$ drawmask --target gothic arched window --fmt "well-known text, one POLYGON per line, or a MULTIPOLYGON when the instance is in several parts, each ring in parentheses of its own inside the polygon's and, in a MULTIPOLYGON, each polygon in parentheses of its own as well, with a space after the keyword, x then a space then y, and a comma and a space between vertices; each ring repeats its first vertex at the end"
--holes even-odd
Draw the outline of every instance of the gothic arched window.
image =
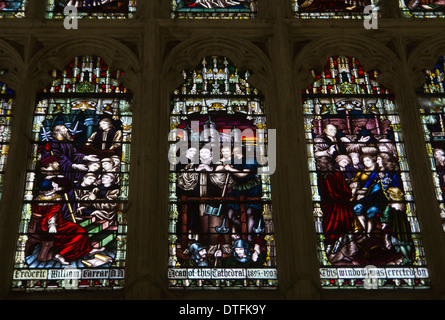
POLYGON ((314 211, 313 216, 316 228, 322 288, 392 288, 401 287, 416 288, 429 286, 428 274, 416 211, 397 106, 393 93, 378 83, 379 71, 367 72, 355 57, 335 56, 329 58, 322 73, 310 70, 315 82, 303 92, 304 118, 314 211))
MULTIPOLYGON (((2 193, 3 187, 3 178, 9 150, 11 123, 13 112, 15 96, 15 92, 8 88, 6 84, 0 81, 0 198, 2 193)), ((0 71, 0 75, 6 73, 6 71, 0 71)))
POLYGON ((439 0, 422 0, 418 1, 408 0, 399 0, 399 6, 403 17, 408 18, 445 18, 445 1, 439 0))
POLYGON ((28 0, 0 0, 0 19, 3 18, 21 18, 25 17, 25 11, 28 0))
POLYGON ((261 92, 249 84, 250 71, 239 71, 226 57, 210 56, 204 58, 194 70, 183 72, 185 83, 174 91, 171 98, 170 129, 169 139, 170 143, 169 236, 169 288, 275 288, 277 284, 275 245, 273 231, 270 178, 273 168, 273 156, 268 148, 270 139, 266 125, 264 102, 261 92))
POLYGON ((121 71, 112 72, 99 56, 81 56, 73 59, 64 71, 52 71, 53 83, 39 92, 35 109, 32 131, 32 142, 26 177, 23 208, 21 214, 13 283, 13 289, 32 291, 37 290, 91 289, 104 288, 114 289, 123 287, 126 250, 126 230, 132 114, 130 110, 132 96, 120 81, 121 71))
POLYGON ((364 15, 370 12, 363 12, 370 7, 366 7, 370 5, 377 7, 379 4, 379 0, 292 0, 292 6, 296 17, 304 19, 327 19, 331 18, 338 19, 338 18, 351 19, 363 18, 364 15))
POLYGON ((441 211, 442 225, 445 231, 445 206, 444 201, 445 179, 445 114, 444 110, 445 104, 445 77, 444 68, 445 60, 442 55, 431 70, 426 70, 426 80, 423 88, 419 90, 418 95, 421 117, 427 145, 427 151, 430 159, 430 163, 433 171, 433 177, 436 190, 436 194, 441 211))
POLYGON ((260 0, 171 0, 172 6, 172 18, 200 19, 204 18, 213 19, 250 19, 256 17, 257 7, 257 2, 260 0))
POLYGON ((77 17, 80 18, 84 17, 88 18, 111 19, 129 19, 133 18, 136 11, 136 0, 95 0, 87 1, 65 0, 47 0, 47 18, 51 19, 54 18, 65 18, 64 10, 66 6, 72 6, 77 8, 77 17))

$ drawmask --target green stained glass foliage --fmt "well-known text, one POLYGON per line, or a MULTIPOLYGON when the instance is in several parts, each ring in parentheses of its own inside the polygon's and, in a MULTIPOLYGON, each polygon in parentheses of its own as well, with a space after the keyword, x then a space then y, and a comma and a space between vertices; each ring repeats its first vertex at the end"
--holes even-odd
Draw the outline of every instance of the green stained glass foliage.
POLYGON ((363 19, 365 12, 368 8, 378 8, 379 0, 291 0, 295 17, 303 19, 363 19))
POLYGON ((322 288, 364 288, 369 289, 392 288, 423 288, 429 286, 428 274, 416 211, 397 103, 392 92, 378 83, 379 71, 367 72, 355 57, 335 56, 328 59, 325 68, 319 72, 310 70, 315 82, 303 92, 304 121, 313 205, 313 217, 316 229, 322 288))
POLYGON ((401 11, 402 17, 409 18, 445 18, 445 1, 441 0, 399 0, 399 6, 401 11))
POLYGON ((260 0, 170 0, 172 5, 172 17, 179 19, 250 19, 256 17, 257 7, 257 2, 260 0))
MULTIPOLYGON (((12 115, 15 101, 15 92, 8 88, 6 84, 0 81, 0 196, 1 198, 3 187, 3 183, 5 171, 9 149, 10 138, 11 132, 11 124, 13 113, 12 115)), ((7 71, 0 71, 0 75, 5 74, 7 71)))
POLYGON ((65 17, 64 10, 67 6, 73 7, 76 9, 78 18, 116 19, 133 19, 136 11, 136 0, 90 0, 84 1, 62 0, 47 0, 47 11, 46 16, 49 20, 54 18, 59 19, 65 17))
POLYGON ((184 84, 175 90, 171 97, 170 129, 169 140, 170 145, 169 160, 170 165, 169 188, 169 254, 168 269, 169 289, 276 289, 277 283, 275 245, 273 229, 270 176, 273 172, 273 157, 269 147, 270 135, 267 129, 263 96, 259 90, 249 85, 250 71, 239 71, 226 57, 210 56, 204 58, 194 70, 183 72, 184 84))
POLYGON ((130 147, 132 127, 132 115, 130 109, 132 102, 131 94, 120 82, 121 71, 111 71, 100 57, 92 56, 74 57, 65 70, 52 72, 53 82, 38 93, 32 129, 32 143, 29 157, 15 262, 12 289, 26 291, 120 289, 124 286, 125 271, 127 216, 130 163, 130 147))
POLYGON ((418 91, 418 97, 421 117, 426 143, 427 151, 429 156, 437 198, 439 203, 442 225, 445 231, 445 206, 444 202, 445 180, 445 108, 445 77, 444 68, 445 60, 442 55, 432 69, 425 70, 426 77, 424 86, 418 91))
POLYGON ((21 18, 25 17, 25 11, 27 4, 28 0, 0 0, 0 19, 3 18, 21 18))

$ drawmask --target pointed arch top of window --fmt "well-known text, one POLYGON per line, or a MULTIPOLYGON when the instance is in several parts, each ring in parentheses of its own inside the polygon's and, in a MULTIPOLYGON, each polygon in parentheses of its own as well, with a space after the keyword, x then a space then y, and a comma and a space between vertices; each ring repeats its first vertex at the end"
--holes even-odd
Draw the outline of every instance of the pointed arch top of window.
POLYGON ((262 96, 260 90, 250 85, 248 81, 253 72, 246 70, 239 70, 227 57, 219 56, 208 56, 203 58, 198 66, 194 69, 190 71, 183 71, 182 74, 185 82, 173 92, 176 95, 214 95, 237 96, 262 96))
POLYGON ((25 16, 25 12, 28 0, 2 0, 4 1, 0 1, 0 19, 3 18, 24 18, 25 16))
POLYGON ((422 0, 418 1, 404 0, 399 0, 399 7, 401 11, 402 17, 409 18, 445 18, 445 2, 441 0, 422 0))
POLYGON ((75 7, 77 12, 76 17, 78 18, 115 19, 133 19, 136 12, 136 4, 137 0, 102 0, 82 1, 60 0, 47 0, 47 10, 46 17, 49 19, 61 19, 65 18, 64 9, 68 6, 75 7))
POLYGON ((177 19, 252 19, 256 17, 257 11, 257 4, 259 0, 171 0, 172 18, 177 19))
POLYGON ((292 0, 292 7, 296 18, 307 19, 349 19, 353 18, 358 19, 362 19, 365 15, 364 11, 370 7, 378 9, 380 0, 314 0, 292 0))
POLYGON ((101 57, 90 55, 85 56, 79 56, 72 59, 65 69, 61 71, 57 70, 53 70, 50 74, 53 79, 51 84, 40 91, 39 95, 43 96, 48 95, 65 95, 69 94, 74 95, 89 95, 93 94, 102 95, 116 95, 118 96, 131 95, 130 91, 123 84, 120 79, 124 72, 119 70, 111 70, 101 57))
POLYGON ((327 63, 321 73, 314 70, 307 71, 312 75, 314 82, 307 88, 303 91, 303 95, 390 95, 394 93, 391 90, 378 83, 377 79, 382 72, 376 71, 367 72, 357 58, 349 56, 333 56, 327 59, 327 63))

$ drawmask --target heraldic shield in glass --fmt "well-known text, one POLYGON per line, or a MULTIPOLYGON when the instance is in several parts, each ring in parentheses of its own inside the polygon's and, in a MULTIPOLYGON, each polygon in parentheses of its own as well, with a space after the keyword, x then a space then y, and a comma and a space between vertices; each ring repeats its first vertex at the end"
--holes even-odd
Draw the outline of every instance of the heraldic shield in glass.
MULTIPOLYGON (((15 92, 7 87, 6 83, 0 82, 0 199, 2 195, 4 174, 5 172, 5 168, 9 151, 9 146, 11 134, 11 123, 13 114, 13 110, 15 101, 15 92)), ((8 72, 5 70, 0 70, 0 77, 8 72)))
POLYGON ((255 17, 257 12, 257 2, 260 0, 170 0, 172 4, 172 18, 200 19, 204 18, 211 19, 250 19, 255 17))
POLYGON ((445 76, 444 69, 445 61, 442 55, 432 69, 425 70, 426 76, 426 80, 424 86, 419 90, 418 95, 421 116, 423 127, 425 133, 426 145, 429 158, 433 174, 433 179, 436 191, 436 195, 439 202, 440 211, 443 229, 445 230, 445 206, 444 202, 445 180, 445 115, 444 111, 445 105, 445 76))
POLYGON ((66 6, 74 7, 77 11, 77 17, 80 18, 84 17, 87 18, 112 19, 129 19, 133 18, 136 11, 136 0, 85 0, 81 1, 75 0, 47 0, 47 18, 51 19, 54 18, 65 18, 64 10, 66 6))
POLYGON ((23 208, 21 214, 13 278, 13 288, 17 290, 118 289, 123 287, 126 249, 127 209, 131 131, 132 127, 131 106, 131 95, 121 82, 122 71, 111 71, 100 57, 92 56, 75 57, 64 71, 54 70, 52 84, 38 93, 32 129, 32 143, 27 171, 23 208))
POLYGON ((28 0, 0 0, 0 19, 3 18, 21 18, 25 17, 25 11, 28 0))
POLYGON ((402 17, 410 18, 414 17, 415 18, 445 18, 445 0, 399 0, 399 6, 401 11, 402 17))
POLYGON ((379 0, 291 0, 292 2, 293 10, 297 18, 308 19, 327 19, 331 18, 338 19, 362 19, 368 8, 376 8, 379 4, 379 0))
POLYGON ((379 71, 367 72, 355 57, 335 56, 328 59, 327 64, 322 72, 310 71, 315 81, 303 93, 304 120, 314 209, 313 214, 317 237, 322 288, 421 288, 429 286, 429 276, 424 254, 416 212, 397 104, 392 92, 377 82, 379 71))
POLYGON ((169 249, 168 276, 170 288, 187 288, 210 289, 228 288, 241 289, 274 289, 277 285, 275 246, 273 230, 270 179, 272 160, 268 147, 270 133, 266 126, 264 100, 261 92, 248 84, 249 71, 238 71, 226 57, 210 56, 204 58, 195 70, 183 73, 185 81, 171 96, 170 131, 169 137, 170 145, 169 157, 170 169, 169 208, 169 249))

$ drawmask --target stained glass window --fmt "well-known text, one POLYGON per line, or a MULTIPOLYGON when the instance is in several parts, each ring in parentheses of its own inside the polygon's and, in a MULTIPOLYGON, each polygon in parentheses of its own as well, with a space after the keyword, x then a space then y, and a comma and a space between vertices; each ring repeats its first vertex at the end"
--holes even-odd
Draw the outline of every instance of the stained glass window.
POLYGON ((136 11, 136 0, 92 0, 84 1, 62 0, 47 0, 47 18, 51 19, 54 18, 64 18, 64 8, 67 6, 74 6, 77 10, 77 16, 80 18, 84 17, 88 18, 111 19, 129 19, 133 18, 136 11))
POLYGON ((420 288, 429 286, 428 274, 413 195, 397 104, 392 91, 378 83, 379 71, 367 72, 355 57, 335 56, 328 59, 327 64, 322 72, 310 71, 315 81, 303 93, 304 118, 313 205, 313 216, 316 228, 322 288, 420 288))
POLYGON ((27 0, 0 0, 0 18, 23 18, 25 15, 25 9, 27 4, 27 0))
POLYGON ((427 150, 430 159, 430 163, 433 171, 433 178, 436 190, 436 194, 441 212, 442 225, 445 232, 445 206, 444 201, 445 179, 445 114, 444 110, 445 104, 445 75, 444 70, 445 60, 442 55, 431 70, 426 70, 426 80, 424 85, 418 93, 419 102, 422 122, 425 135, 427 150))
POLYGON ((172 4, 172 17, 175 18, 200 19, 204 18, 213 19, 247 19, 255 17, 257 10, 257 2, 260 0, 171 0, 172 4))
POLYGON ((403 17, 409 18, 413 17, 418 18, 445 18, 445 1, 441 0, 399 0, 399 6, 401 10, 403 17))
POLYGON ((32 141, 27 171, 23 207, 21 212, 13 281, 13 289, 32 291, 78 289, 117 289, 123 287, 126 250, 126 230, 131 130, 132 132, 131 94, 121 82, 122 71, 111 71, 100 57, 92 56, 75 57, 64 71, 52 71, 53 83, 39 92, 35 110, 32 131, 32 141))
MULTIPOLYGON (((8 88, 6 84, 0 81, 0 198, 1 198, 3 187, 3 181, 9 148, 10 137, 11 131, 11 123, 15 97, 15 92, 9 88, 8 88)), ((0 75, 6 74, 6 71, 0 70, 0 75)))
POLYGON ((352 19, 363 18, 366 6, 371 5, 377 7, 379 4, 379 0, 292 0, 292 4, 295 15, 297 18, 310 19, 324 19, 328 18, 352 19))
POLYGON ((185 83, 172 93, 170 120, 170 146, 169 159, 170 163, 169 214, 169 262, 168 275, 170 288, 188 288, 213 289, 234 288, 272 289, 277 287, 275 248, 273 231, 270 177, 273 167, 268 147, 270 133, 266 125, 264 102, 261 92, 248 83, 250 72, 238 70, 226 57, 208 56, 193 71, 183 72, 185 83))

